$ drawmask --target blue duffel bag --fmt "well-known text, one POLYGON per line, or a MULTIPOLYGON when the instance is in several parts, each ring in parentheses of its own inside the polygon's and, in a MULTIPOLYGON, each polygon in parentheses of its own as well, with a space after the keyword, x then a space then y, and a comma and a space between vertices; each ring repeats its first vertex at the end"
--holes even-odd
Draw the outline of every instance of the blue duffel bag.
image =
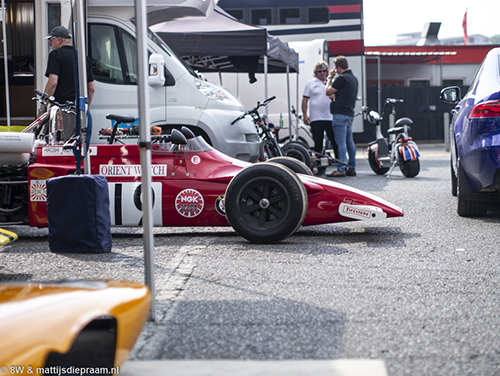
POLYGON ((47 179, 47 213, 49 232, 49 247, 51 252, 60 253, 101 253, 110 252, 112 246, 108 188, 107 179, 100 175, 68 175, 47 179))

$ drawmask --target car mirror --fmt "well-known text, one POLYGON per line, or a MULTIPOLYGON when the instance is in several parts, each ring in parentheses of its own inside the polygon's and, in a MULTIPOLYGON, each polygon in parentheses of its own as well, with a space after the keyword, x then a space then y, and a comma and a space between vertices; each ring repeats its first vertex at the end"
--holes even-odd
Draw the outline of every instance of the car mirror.
POLYGON ((459 87, 455 86, 451 87, 448 87, 443 89, 440 94, 440 98, 443 102, 447 103, 454 104, 461 100, 461 92, 459 87))
POLYGON ((165 63, 162 55, 158 54, 151 54, 149 60, 149 73, 148 82, 150 86, 163 86, 165 83, 164 69, 165 63))

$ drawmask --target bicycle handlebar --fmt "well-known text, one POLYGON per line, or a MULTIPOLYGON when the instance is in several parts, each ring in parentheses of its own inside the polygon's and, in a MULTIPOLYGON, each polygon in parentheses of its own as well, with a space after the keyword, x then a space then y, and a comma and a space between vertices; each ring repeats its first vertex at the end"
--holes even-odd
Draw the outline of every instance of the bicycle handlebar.
POLYGON ((251 110, 249 110, 247 111, 231 122, 231 125, 233 125, 237 122, 242 119, 247 115, 255 113, 257 113, 257 110, 261 107, 265 106, 270 102, 275 99, 276 99, 276 96, 273 96, 261 102, 257 102, 257 106, 251 110))
POLYGON ((54 97, 35 89, 34 92, 38 97, 34 97, 33 100, 37 100, 41 102, 45 101, 46 100, 50 102, 48 103, 64 108, 68 108, 68 109, 73 106, 74 106, 74 102, 66 101, 66 103, 64 104, 60 104, 59 102, 55 101, 54 97))

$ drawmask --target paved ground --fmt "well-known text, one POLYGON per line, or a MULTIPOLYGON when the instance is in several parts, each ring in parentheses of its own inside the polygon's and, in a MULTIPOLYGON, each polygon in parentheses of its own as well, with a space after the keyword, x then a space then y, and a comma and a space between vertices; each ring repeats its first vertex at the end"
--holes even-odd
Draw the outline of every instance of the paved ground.
MULTIPOLYGON (((253 245, 238 236, 229 228, 173 228, 155 229, 155 272, 157 292, 156 321, 147 323, 122 373, 126 375, 218 375, 328 375, 479 375, 500 375, 500 309, 499 238, 500 210, 494 206, 486 218, 461 218, 456 215, 456 199, 450 195, 449 156, 442 145, 421 145, 421 173, 414 179, 406 179, 397 170, 390 179, 372 174, 362 152, 358 151, 358 177, 342 179, 343 183, 371 192, 403 208, 406 217, 370 223, 358 222, 306 227, 282 243, 274 245, 253 245)), ((103 255, 52 254, 48 249, 47 230, 16 227, 21 239, 0 251, 0 280, 47 280, 69 278, 110 278, 144 281, 141 229, 113 229, 113 252, 103 255)))

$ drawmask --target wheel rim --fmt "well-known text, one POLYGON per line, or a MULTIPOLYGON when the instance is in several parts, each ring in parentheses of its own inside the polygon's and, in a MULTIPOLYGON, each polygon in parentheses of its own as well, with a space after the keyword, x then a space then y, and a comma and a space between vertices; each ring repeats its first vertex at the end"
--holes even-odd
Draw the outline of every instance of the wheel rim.
POLYGON ((237 198, 237 203, 241 216, 248 225, 257 229, 264 229, 269 230, 280 226, 287 218, 291 208, 289 194, 283 185, 275 179, 270 177, 259 177, 251 180, 244 185, 237 198))

